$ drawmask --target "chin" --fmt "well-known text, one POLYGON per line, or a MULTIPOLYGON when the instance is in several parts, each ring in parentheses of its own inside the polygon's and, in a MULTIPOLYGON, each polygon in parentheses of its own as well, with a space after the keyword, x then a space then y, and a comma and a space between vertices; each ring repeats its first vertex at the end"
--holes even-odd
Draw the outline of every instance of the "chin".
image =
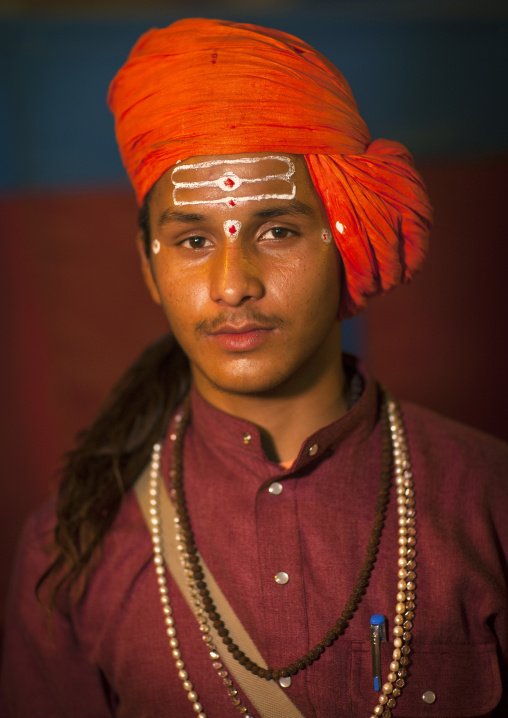
POLYGON ((262 371, 256 370, 251 367, 246 372, 239 369, 232 371, 215 372, 211 373, 200 371, 201 379, 219 391, 230 394, 245 395, 265 394, 271 392, 283 386, 287 381, 291 375, 290 371, 280 368, 274 371, 274 369, 262 371))

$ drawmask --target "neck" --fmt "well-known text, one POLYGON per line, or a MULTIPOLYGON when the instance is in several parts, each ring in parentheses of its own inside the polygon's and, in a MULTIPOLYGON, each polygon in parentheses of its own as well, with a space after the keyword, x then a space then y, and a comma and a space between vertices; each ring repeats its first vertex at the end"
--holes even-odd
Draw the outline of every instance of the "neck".
POLYGON ((255 424, 260 430, 264 448, 269 459, 278 462, 294 461, 301 446, 308 436, 341 417, 348 410, 349 390, 341 358, 339 328, 338 336, 332 337, 330 344, 317 357, 311 357, 305 366, 295 375, 278 387, 261 393, 244 394, 225 392, 202 382, 195 374, 194 379, 197 387, 204 398, 217 408, 227 413, 255 424))

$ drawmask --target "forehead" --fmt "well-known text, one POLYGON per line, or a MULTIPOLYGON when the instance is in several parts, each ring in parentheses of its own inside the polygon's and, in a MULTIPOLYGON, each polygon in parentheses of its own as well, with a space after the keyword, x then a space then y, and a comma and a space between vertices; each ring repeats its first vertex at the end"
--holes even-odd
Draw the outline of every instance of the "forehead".
POLYGON ((155 187, 155 194, 163 193, 166 200, 176 208, 184 208, 207 204, 218 209, 226 209, 238 206, 245 207, 272 200, 277 201, 288 201, 315 193, 304 158, 298 155, 293 155, 277 152, 192 157, 178 163, 168 170, 155 187))
POLYGON ((282 155, 267 155, 259 157, 235 157, 207 159, 178 165, 173 168, 171 178, 174 186, 173 199, 175 206, 202 203, 205 196, 208 203, 223 204, 233 207, 237 204, 264 199, 294 199, 296 191, 295 178, 295 165, 290 157, 282 155))

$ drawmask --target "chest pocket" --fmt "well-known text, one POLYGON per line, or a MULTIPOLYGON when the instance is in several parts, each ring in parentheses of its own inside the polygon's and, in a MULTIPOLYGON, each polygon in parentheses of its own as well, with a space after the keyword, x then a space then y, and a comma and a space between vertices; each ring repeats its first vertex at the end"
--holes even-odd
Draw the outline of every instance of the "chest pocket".
MULTIPOLYGON (((414 646, 405 685, 393 711, 394 718, 471 718, 488 716, 501 701, 502 688, 495 644, 477 646, 423 645, 414 646), (435 694, 435 701, 427 704, 421 696, 429 692, 435 694)), ((373 690, 373 685, 370 643, 359 642, 352 645, 350 672, 350 686, 351 718, 363 718, 372 714, 380 695, 373 690)), ((386 682, 393 645, 388 642, 382 644, 382 682, 386 682)))

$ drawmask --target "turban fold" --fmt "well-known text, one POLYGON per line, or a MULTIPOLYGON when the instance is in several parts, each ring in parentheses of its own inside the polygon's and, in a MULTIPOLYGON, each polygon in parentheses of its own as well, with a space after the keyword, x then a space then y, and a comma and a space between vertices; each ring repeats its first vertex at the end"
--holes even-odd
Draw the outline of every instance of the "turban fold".
POLYGON ((301 40, 285 33, 247 24, 201 19, 188 19, 176 22, 167 28, 144 33, 109 87, 108 103, 115 117, 116 133, 121 155, 140 204, 156 181, 178 161, 197 156, 279 151, 304 155, 313 182, 325 206, 334 238, 343 260, 344 274, 340 313, 341 320, 360 311, 369 297, 410 279, 424 260, 431 221, 431 210, 422 180, 415 171, 410 153, 399 143, 383 140, 372 141, 345 78, 325 57, 301 40))

